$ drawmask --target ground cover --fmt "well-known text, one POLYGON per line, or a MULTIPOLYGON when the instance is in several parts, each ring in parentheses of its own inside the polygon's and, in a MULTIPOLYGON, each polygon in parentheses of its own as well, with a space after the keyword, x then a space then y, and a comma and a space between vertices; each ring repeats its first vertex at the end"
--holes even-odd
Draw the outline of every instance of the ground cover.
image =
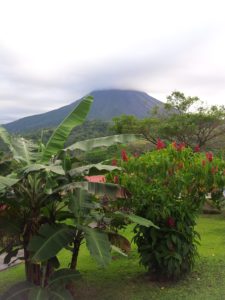
MULTIPOLYGON (((177 299, 185 299, 200 300, 198 299, 211 300, 224 299, 225 291, 225 218, 220 215, 203 215, 198 220, 197 230, 201 236, 201 244, 199 248, 200 259, 197 259, 196 266, 192 273, 184 279, 176 283, 160 282, 161 283, 151 282, 146 274, 144 268, 138 264, 138 256, 134 245, 128 258, 121 257, 116 254, 112 263, 109 268, 103 270, 97 266, 90 256, 84 244, 81 250, 78 263, 78 267, 83 277, 76 283, 77 289, 76 293, 77 295, 76 299, 81 300, 87 300, 91 299, 102 300, 135 300, 164 299, 168 300, 177 299)), ((0 272, 0 293, 13 284, 24 279, 24 266, 23 264, 4 271, 0 272)), ((61 261, 65 267, 69 261, 69 257, 66 251, 61 251, 61 261)), ((132 238, 132 228, 130 227, 124 232, 128 238, 132 238)))

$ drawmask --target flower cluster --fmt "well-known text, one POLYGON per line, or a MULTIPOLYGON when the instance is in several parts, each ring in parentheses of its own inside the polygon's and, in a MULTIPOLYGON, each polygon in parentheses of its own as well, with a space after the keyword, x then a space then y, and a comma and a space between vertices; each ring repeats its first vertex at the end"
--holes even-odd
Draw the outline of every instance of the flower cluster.
POLYGON ((160 139, 157 140, 156 149, 158 150, 162 149, 166 147, 165 143, 160 139))
POLYGON ((206 152, 206 157, 209 162, 212 162, 213 160, 213 153, 211 152, 206 152))
POLYGON ((125 150, 122 150, 121 152, 121 156, 122 160, 127 162, 128 161, 128 157, 127 154, 125 150))

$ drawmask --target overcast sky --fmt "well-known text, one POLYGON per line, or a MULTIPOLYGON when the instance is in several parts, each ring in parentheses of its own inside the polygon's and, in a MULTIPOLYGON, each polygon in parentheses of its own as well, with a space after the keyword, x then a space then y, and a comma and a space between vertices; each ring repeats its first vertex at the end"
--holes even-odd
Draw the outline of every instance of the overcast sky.
POLYGON ((12 121, 22 117, 47 111, 68 104, 95 89, 118 88, 142 90, 164 102, 171 91, 178 90, 183 91, 186 95, 198 96, 208 104, 225 104, 225 20, 224 16, 225 6, 225 1, 167 0, 64 0, 0 0, 0 124, 12 121))

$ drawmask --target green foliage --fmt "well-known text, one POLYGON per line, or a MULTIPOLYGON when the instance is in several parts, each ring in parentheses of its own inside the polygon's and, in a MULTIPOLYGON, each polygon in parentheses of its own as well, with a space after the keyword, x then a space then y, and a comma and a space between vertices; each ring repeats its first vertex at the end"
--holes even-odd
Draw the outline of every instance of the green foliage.
POLYGON ((110 252, 111 248, 109 240, 107 234, 99 231, 100 230, 89 228, 91 227, 82 227, 86 241, 87 246, 92 256, 96 259, 98 263, 104 267, 106 267, 111 261, 111 256, 110 252))
POLYGON ((141 137, 140 135, 130 134, 119 134, 121 135, 116 135, 98 138, 77 142, 73 144, 66 148, 66 150, 68 150, 72 151, 78 149, 84 151, 89 151, 95 148, 102 147, 109 147, 116 144, 121 143, 128 143, 136 141, 137 139, 141 139, 141 137))
MULTIPOLYGON (((39 286, 31 291, 32 299, 49 299, 60 298, 61 292, 49 290, 49 281, 55 269, 61 266, 56 256, 61 249, 66 248, 72 250, 71 267, 75 269, 77 257, 82 240, 86 238, 86 243, 90 253, 101 266, 107 266, 111 260, 111 246, 107 232, 103 232, 106 228, 104 221, 108 226, 113 217, 112 213, 107 217, 102 207, 100 199, 92 196, 94 190, 93 185, 84 182, 83 175, 88 174, 94 170, 101 171, 110 171, 120 168, 113 166, 100 164, 96 165, 77 166, 77 161, 73 151, 75 149, 90 150, 96 147, 106 147, 110 145, 136 140, 138 136, 132 135, 124 135, 85 141, 77 143, 68 149, 63 148, 72 128, 82 123, 90 108, 92 97, 86 97, 65 119, 53 133, 46 146, 42 144, 38 145, 19 137, 11 137, 3 128, 0 132, 1 137, 8 146, 12 156, 12 161, 17 164, 12 173, 0 177, 0 200, 5 209, 1 212, 1 220, 5 231, 18 235, 18 240, 12 241, 2 251, 7 253, 6 258, 8 263, 21 247, 24 251, 26 279, 33 284, 39 286), (68 217, 73 225, 67 225, 68 217), (11 226, 7 225, 12 217, 11 226), (55 294, 50 297, 49 292, 55 294)), ((97 190, 111 196, 113 187, 106 184, 103 188, 97 190)), ((118 186, 114 186, 114 190, 118 190, 118 186)), ((114 246, 114 250, 120 251, 114 246)))
MULTIPOLYGON (((154 114, 153 112, 150 117, 140 120, 133 116, 129 116, 123 115, 113 119, 114 123, 112 127, 116 133, 138 133, 143 135, 145 139, 154 144, 157 144, 157 139, 161 137, 171 142, 175 140, 179 142, 184 142, 188 145, 193 147, 196 145, 203 147, 209 146, 213 141, 217 141, 219 147, 224 147, 225 117, 225 106, 218 106, 204 107, 198 97, 186 97, 183 93, 176 91, 167 97, 167 101, 164 106, 164 110, 160 109, 156 109, 154 114)), ((213 146, 216 146, 214 142, 213 146)))
POLYGON ((38 235, 34 236, 31 240, 28 246, 28 250, 32 253, 34 253, 31 258, 33 262, 41 262, 46 261, 57 254, 60 250, 69 244, 73 240, 73 236, 74 228, 67 225, 61 224, 56 224, 52 225, 46 224, 42 225, 38 232, 38 235))
POLYGON ((134 230, 135 234, 134 241, 136 242, 141 258, 141 263, 147 268, 154 278, 168 278, 172 279, 179 278, 184 274, 190 271, 193 266, 197 252, 196 246, 198 238, 198 233, 194 230, 196 217, 201 209, 209 193, 211 193, 213 201, 220 201, 225 185, 225 161, 217 157, 213 157, 212 153, 195 153, 189 148, 174 143, 165 149, 162 142, 157 144, 158 150, 150 152, 137 158, 129 157, 127 161, 122 163, 123 171, 114 176, 119 176, 119 183, 128 190, 127 195, 131 198, 125 203, 129 204, 130 209, 136 214, 152 221, 159 229, 154 227, 146 228, 141 225, 137 225, 134 230))
POLYGON ((93 101, 93 97, 89 96, 85 98, 84 98, 78 105, 62 122, 56 129, 53 133, 48 142, 42 154, 42 161, 48 161, 50 158, 58 153, 58 151, 63 149, 66 141, 71 132, 73 128, 81 124, 85 119, 90 109, 91 105, 93 101))

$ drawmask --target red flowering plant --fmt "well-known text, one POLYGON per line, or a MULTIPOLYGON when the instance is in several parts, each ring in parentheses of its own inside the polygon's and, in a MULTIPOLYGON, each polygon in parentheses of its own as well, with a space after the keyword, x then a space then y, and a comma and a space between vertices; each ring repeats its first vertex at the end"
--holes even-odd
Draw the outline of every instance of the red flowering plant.
POLYGON ((199 235, 195 230, 196 218, 210 192, 213 200, 220 201, 225 185, 225 162, 211 153, 206 154, 199 152, 199 148, 195 149, 188 148, 182 142, 181 144, 173 143, 166 148, 165 144, 162 140, 158 140, 155 150, 147 153, 138 157, 129 157, 129 160, 123 160, 121 164, 122 170, 111 174, 130 193, 130 200, 125 202, 129 209, 133 211, 135 214, 153 221, 160 229, 152 227, 148 228, 138 225, 134 228, 134 240, 137 245, 140 256, 140 261, 148 270, 154 278, 178 279, 192 269, 197 253, 197 246, 199 235))

